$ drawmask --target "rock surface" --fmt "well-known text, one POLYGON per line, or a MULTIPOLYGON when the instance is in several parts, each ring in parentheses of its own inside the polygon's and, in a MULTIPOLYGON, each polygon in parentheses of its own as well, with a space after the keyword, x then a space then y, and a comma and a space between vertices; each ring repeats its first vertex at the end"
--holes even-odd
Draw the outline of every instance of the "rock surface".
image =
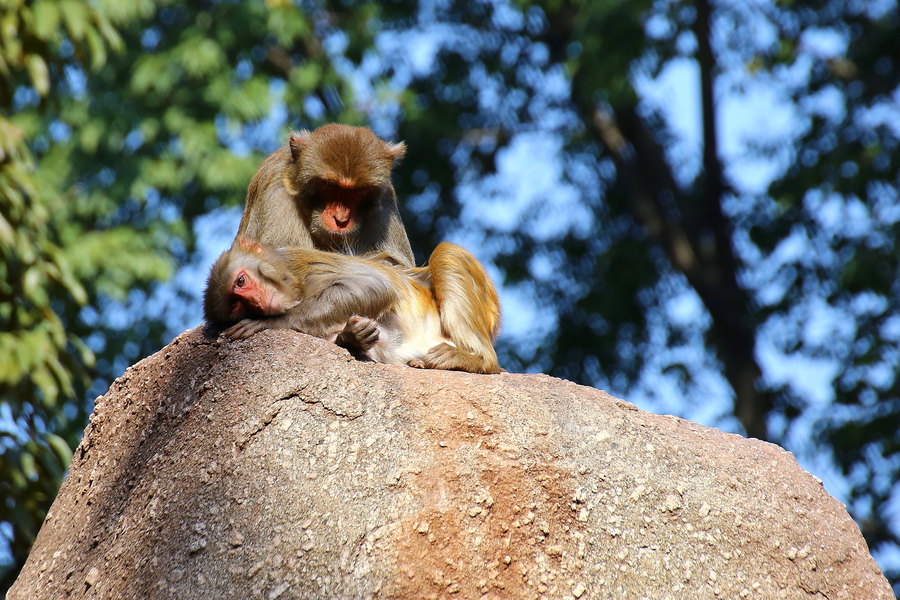
POLYGON ((845 509, 783 449, 674 418, 648 414, 603 392, 542 375, 474 375, 362 363, 325 341, 286 331, 267 331, 240 343, 217 343, 193 329, 129 370, 100 398, 70 471, 21 574, 8 596, 12 600, 79 598, 126 599, 368 598, 651 599, 775 598, 890 599, 894 596, 845 509))

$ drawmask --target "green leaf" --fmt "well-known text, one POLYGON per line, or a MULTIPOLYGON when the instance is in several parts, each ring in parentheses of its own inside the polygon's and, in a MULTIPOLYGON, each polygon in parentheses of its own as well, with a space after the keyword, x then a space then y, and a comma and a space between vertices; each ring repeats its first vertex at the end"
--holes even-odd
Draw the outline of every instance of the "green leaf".
POLYGON ((46 435, 45 439, 50 448, 53 450, 61 465, 65 467, 71 462, 72 456, 72 450, 65 440, 55 434, 51 433, 46 435))
POLYGON ((45 280, 44 275, 38 267, 32 267, 27 270, 23 279, 23 293, 32 301, 41 306, 45 306, 48 302, 48 298, 43 286, 45 280))
POLYGON ((106 46, 99 32, 95 28, 90 28, 85 31, 85 36, 91 56, 91 69, 96 70, 102 67, 106 62, 107 57, 106 50, 106 46))
POLYGON ((21 471, 25 478, 33 480, 38 478, 38 474, 37 463, 34 456, 30 452, 24 451, 19 455, 19 462, 21 471))
POLYGON ((88 8, 86 3, 81 0, 59 0, 58 5, 62 13, 62 19, 69 34, 73 40, 78 41, 82 40, 88 27, 88 8))
POLYGON ((34 31, 35 36, 42 40, 49 41, 53 39, 58 33, 58 29, 60 25, 60 18, 59 3, 48 0, 36 0, 32 6, 34 31))
POLYGON ((70 341, 75 349, 78 353, 78 358, 86 367, 91 368, 95 366, 96 360, 94 353, 87 345, 84 341, 78 338, 72 338, 70 341))
POLYGON ((165 94, 173 89, 175 82, 174 74, 175 70, 170 65, 168 57, 161 55, 152 54, 139 56, 135 63, 133 73, 130 78, 130 86, 133 92, 139 95, 143 95, 152 92, 159 94, 165 94))
POLYGON ((49 91, 50 87, 49 75, 47 65, 43 57, 36 54, 28 54, 26 60, 27 69, 33 85, 36 91, 42 96, 46 96, 49 91))
POLYGON ((286 47, 292 46, 296 40, 303 40, 312 34, 309 22, 299 7, 287 2, 278 5, 270 1, 271 8, 268 19, 268 29, 275 35, 279 45, 286 47))
POLYGON ((306 62, 305 64, 292 70, 289 77, 289 83, 296 88, 299 93, 304 94, 311 92, 319 85, 322 77, 322 71, 320 66, 313 62, 306 62))

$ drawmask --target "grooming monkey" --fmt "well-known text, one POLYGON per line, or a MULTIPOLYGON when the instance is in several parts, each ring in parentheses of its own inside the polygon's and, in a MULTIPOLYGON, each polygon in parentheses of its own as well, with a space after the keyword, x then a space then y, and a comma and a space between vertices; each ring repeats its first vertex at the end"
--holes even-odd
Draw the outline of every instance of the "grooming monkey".
POLYGON ((212 268, 204 297, 205 320, 217 327, 225 327, 224 336, 241 339, 267 328, 286 328, 335 341, 355 355, 390 364, 405 364, 416 367, 487 373, 500 373, 493 342, 499 330, 500 310, 498 295, 482 265, 462 247, 444 241, 435 249, 426 267, 405 269, 393 265, 383 253, 356 257, 299 248, 274 249, 239 237, 232 248, 221 255, 212 268))
POLYGON ((399 212, 391 177, 392 166, 405 155, 406 144, 384 142, 367 128, 328 123, 313 131, 291 132, 288 144, 272 153, 261 163, 248 188, 245 207, 233 248, 240 237, 275 248, 286 247, 312 248, 349 255, 356 255, 375 251, 384 253, 398 265, 414 267, 414 257, 399 212))

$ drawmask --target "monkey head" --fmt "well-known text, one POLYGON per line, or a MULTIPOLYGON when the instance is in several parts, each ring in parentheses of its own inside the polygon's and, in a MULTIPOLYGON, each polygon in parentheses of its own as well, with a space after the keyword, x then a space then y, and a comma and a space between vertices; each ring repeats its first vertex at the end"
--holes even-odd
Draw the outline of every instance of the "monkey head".
POLYGON ((204 295, 204 314, 207 322, 218 324, 233 323, 246 318, 271 316, 283 314, 299 302, 294 299, 297 282, 291 271, 282 264, 283 260, 278 252, 239 236, 234 246, 219 257, 211 269, 204 295))
MULTIPOLYGON (((292 132, 289 141, 291 163, 283 172, 283 185, 300 204, 301 213, 307 221, 311 233, 323 242, 330 237, 331 242, 356 235, 367 222, 380 220, 374 214, 386 208, 396 209, 396 201, 391 180, 391 168, 405 153, 405 144, 384 142, 367 128, 329 123, 313 131, 292 132)), ((382 227, 377 221, 368 227, 382 227)), ((323 243, 327 247, 334 244, 323 243)))

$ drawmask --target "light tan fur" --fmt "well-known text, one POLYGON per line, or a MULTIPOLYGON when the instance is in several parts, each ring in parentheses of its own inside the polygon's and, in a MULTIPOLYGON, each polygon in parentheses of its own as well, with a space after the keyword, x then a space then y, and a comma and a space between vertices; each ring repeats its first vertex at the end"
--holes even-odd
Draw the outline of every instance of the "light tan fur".
POLYGON ((297 248, 272 249, 240 238, 235 247, 223 254, 213 267, 206 293, 207 320, 224 329, 227 337, 244 338, 266 328, 289 328, 332 340, 357 354, 383 363, 484 373, 501 372, 492 343, 499 329, 500 311, 499 300, 493 285, 480 263, 463 248, 446 242, 439 245, 426 267, 404 270, 383 254, 354 257, 297 248), (239 313, 243 320, 229 322, 227 310, 243 301, 239 293, 249 285, 262 290, 257 296, 279 300, 262 308, 251 304, 239 313), (241 286, 234 282, 241 276, 241 286))
POLYGON ((483 369, 487 372, 499 372, 499 366, 493 344, 499 332, 500 324, 500 302, 495 288, 483 267, 473 255, 460 246, 447 242, 441 242, 431 255, 428 266, 411 270, 418 273, 426 270, 430 276, 431 291, 438 308, 442 330, 451 341, 453 348, 441 347, 432 348, 424 359, 425 366, 433 368, 447 368, 442 365, 453 364, 457 369, 461 365, 470 365, 474 369, 483 369))

